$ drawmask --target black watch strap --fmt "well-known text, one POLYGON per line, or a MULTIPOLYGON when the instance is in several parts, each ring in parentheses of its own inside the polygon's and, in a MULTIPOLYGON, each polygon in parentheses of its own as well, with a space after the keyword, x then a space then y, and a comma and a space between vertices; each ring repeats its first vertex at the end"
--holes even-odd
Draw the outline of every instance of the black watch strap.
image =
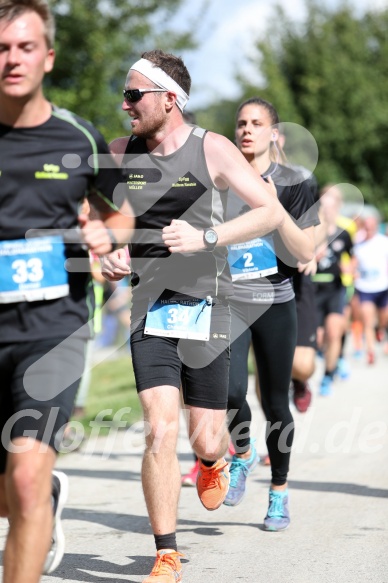
POLYGON ((203 240, 205 245, 206 251, 213 251, 215 248, 217 244, 218 240, 218 236, 215 230, 211 228, 205 228, 203 232, 203 240))

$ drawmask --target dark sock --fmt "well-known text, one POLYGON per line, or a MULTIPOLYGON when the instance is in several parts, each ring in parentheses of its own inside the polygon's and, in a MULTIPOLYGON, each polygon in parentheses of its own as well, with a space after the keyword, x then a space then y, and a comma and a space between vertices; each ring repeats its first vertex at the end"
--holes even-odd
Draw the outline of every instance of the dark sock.
POLYGON ((211 467, 215 464, 217 460, 215 461, 210 461, 201 459, 202 464, 206 466, 207 467, 211 467))
POLYGON ((294 390, 301 391, 305 390, 306 388, 306 383, 298 380, 296 379, 292 379, 294 390))
POLYGON ((162 535, 154 535, 155 542, 157 551, 161 550, 162 549, 173 549, 177 552, 176 533, 175 532, 171 533, 162 535))
POLYGON ((334 375, 335 371, 331 371, 325 370, 325 376, 327 376, 331 378, 332 380, 334 377, 334 375))
POLYGON ((248 452, 250 448, 250 423, 249 426, 244 428, 239 431, 236 436, 236 427, 235 429, 232 440, 235 450, 237 454, 244 454, 248 452))
POLYGON ((346 334, 344 334, 341 339, 341 348, 339 356, 339 358, 343 358, 344 356, 344 351, 346 339, 346 334))

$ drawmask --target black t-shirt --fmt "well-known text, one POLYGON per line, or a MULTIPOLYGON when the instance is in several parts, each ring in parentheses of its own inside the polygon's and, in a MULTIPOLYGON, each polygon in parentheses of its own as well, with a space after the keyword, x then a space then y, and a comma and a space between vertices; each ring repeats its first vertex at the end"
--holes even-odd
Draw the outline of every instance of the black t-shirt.
POLYGON ((313 278, 313 281, 322 285, 333 284, 338 287, 341 286, 341 257, 343 253, 347 253, 352 256, 353 250, 353 245, 349 232, 337 226, 334 234, 330 237, 332 239, 326 248, 325 253, 322 258, 318 261, 316 274, 313 278))
MULTIPOLYGON (((86 196, 97 209, 105 212, 116 211, 121 204, 123 193, 123 175, 110 156, 108 146, 99 132, 89 123, 67 111, 54 108, 48 121, 36 127, 16 128, 0 124, 0 244, 7 242, 23 241, 30 230, 77 229, 80 206, 86 196)), ((0 342, 4 343, 36 340, 51 337, 66 337, 74 333, 89 338, 91 331, 87 323, 93 316, 94 294, 89 270, 88 252, 78 244, 71 244, 64 247, 64 258, 71 263, 72 258, 82 259, 84 272, 68 272, 69 294, 52 300, 20 301, 0 304, 0 342)), ((28 266, 25 271, 28 277, 30 272, 28 266)))
MULTIPOLYGON (((308 182, 299 174, 292 169, 282 165, 276 165, 272 163, 264 176, 270 175, 273 180, 276 187, 278 198, 282 205, 292 218, 296 220, 299 228, 303 229, 319 224, 317 209, 313 206, 315 201, 313 193, 308 182)), ((277 257, 278 273, 267 276, 262 283, 270 282, 274 284, 280 283, 294 275, 297 271, 296 267, 297 259, 290 254, 277 231, 273 232, 274 244, 274 249, 277 257)), ((234 193, 230 193, 228 198, 227 215, 227 220, 230 220, 251 210, 249 206, 245 203, 234 193)), ((251 286, 255 283, 260 284, 260 279, 251 280, 251 286)), ((239 282, 239 285, 244 285, 244 282, 239 282)))

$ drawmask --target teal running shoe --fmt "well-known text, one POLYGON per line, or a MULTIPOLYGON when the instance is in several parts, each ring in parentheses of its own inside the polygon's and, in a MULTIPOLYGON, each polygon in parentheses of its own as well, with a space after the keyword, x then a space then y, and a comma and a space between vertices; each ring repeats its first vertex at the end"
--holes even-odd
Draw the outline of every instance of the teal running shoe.
POLYGON ((264 529, 268 531, 281 531, 287 529, 290 523, 290 519, 288 503, 288 489, 281 491, 277 491, 270 489, 269 492, 269 505, 267 514, 264 520, 264 529))
POLYGON ((330 396, 332 393, 332 387, 333 381, 331 377, 327 375, 325 375, 322 380, 321 383, 319 390, 319 395, 324 396, 330 396))
POLYGON ((230 474, 230 483, 228 493, 223 503, 228 506, 236 506, 241 502, 245 494, 246 488, 246 481, 249 474, 256 466, 259 460, 259 458, 254 444, 254 440, 251 440, 250 444, 251 450, 251 454, 250 458, 246 459, 233 455, 229 470, 230 474))
POLYGON ((341 380, 345 380, 349 378, 350 376, 350 369, 348 364, 346 360, 342 357, 341 356, 338 360, 337 364, 336 373, 339 377, 341 380))

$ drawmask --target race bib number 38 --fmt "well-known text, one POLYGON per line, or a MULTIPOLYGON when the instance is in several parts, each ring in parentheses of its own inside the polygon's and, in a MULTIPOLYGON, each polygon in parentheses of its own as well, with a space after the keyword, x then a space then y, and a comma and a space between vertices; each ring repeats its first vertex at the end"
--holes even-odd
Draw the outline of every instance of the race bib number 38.
POLYGON ((4 241, 0 241, 0 268, 1 272, 0 283, 0 303, 14 303, 24 301, 33 301, 48 300, 66 296, 69 292, 68 275, 65 266, 64 244, 60 236, 4 241))
POLYGON ((268 276, 278 272, 277 260, 274 250, 273 239, 271 235, 249 241, 245 243, 235 244, 228 246, 228 260, 233 281, 248 279, 254 279, 268 276))
POLYGON ((210 333, 211 313, 212 305, 211 298, 208 300, 194 299, 182 301, 167 300, 159 299, 155 302, 151 301, 148 309, 144 332, 148 335, 153 335, 166 337, 192 339, 199 340, 209 340, 210 333))

